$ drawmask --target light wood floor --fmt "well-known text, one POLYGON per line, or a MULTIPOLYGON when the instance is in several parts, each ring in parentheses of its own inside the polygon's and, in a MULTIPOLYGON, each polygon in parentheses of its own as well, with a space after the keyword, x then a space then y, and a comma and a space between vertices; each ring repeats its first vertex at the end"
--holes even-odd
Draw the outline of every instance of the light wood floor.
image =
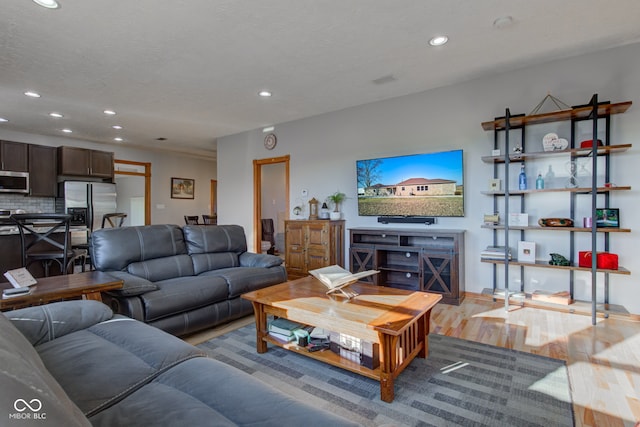
MULTIPOLYGON (((640 322, 618 318, 599 319, 593 327, 590 316, 526 307, 512 307, 507 313, 503 303, 468 296, 460 306, 439 304, 432 310, 431 333, 446 335, 565 360, 568 368, 577 426, 634 426, 640 419, 640 322)), ((196 344, 252 322, 254 317, 250 316, 223 327, 214 329, 189 337, 187 341, 196 344)))

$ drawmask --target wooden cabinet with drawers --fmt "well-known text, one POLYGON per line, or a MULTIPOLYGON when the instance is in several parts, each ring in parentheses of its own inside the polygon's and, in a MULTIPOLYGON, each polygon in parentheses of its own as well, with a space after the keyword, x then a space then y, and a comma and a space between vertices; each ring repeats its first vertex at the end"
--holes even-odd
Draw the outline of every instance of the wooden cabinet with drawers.
POLYGON ((307 276, 311 270, 335 264, 344 267, 344 220, 286 220, 285 225, 285 263, 289 280, 307 276))

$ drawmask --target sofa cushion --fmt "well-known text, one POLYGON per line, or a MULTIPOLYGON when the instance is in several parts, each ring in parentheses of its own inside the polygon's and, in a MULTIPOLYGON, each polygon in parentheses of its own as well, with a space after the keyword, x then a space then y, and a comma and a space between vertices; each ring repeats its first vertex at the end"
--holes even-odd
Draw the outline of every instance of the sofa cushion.
POLYGON ((139 297, 143 300, 145 315, 145 321, 151 321, 168 316, 188 311, 217 302, 226 300, 229 296, 227 284, 225 278, 219 277, 193 276, 189 277, 180 277, 156 282, 158 290, 145 293, 139 297))
POLYGON ((45 343, 35 347, 45 365, 75 403, 88 417, 117 403, 127 394, 145 385, 158 375, 185 360, 204 355, 200 350, 155 328, 125 317, 117 316, 112 319, 82 330, 45 343))
POLYGON ((29 307, 8 312, 5 315, 30 343, 35 346, 79 330, 87 328, 103 321, 111 319, 113 315, 112 309, 98 301, 86 300, 73 300, 71 301, 63 301, 56 304, 51 304, 29 307))
POLYGON ((194 275, 193 263, 191 259, 188 255, 184 254, 138 262, 130 263, 126 270, 131 274, 153 282, 184 276, 190 276, 194 275))
POLYGON ((142 226, 102 229, 92 232, 90 238, 90 251, 95 268, 100 271, 117 270, 124 270, 131 263, 187 253, 182 231, 177 225, 151 225, 142 226))
POLYGON ((186 361, 153 379, 151 383, 123 399, 119 404, 90 418, 94 426, 105 426, 124 425, 130 420, 136 420, 137 425, 196 426, 247 426, 276 427, 299 426, 357 426, 329 411, 318 410, 312 406, 285 394, 273 388, 248 374, 221 362, 207 358, 195 358, 186 361))
POLYGON ((222 252, 234 252, 239 254, 247 251, 246 238, 243 227, 236 225, 188 225, 183 227, 184 237, 189 255, 196 254, 222 252))
POLYGON ((224 278, 228 286, 229 299, 237 297, 244 293, 276 284, 281 283, 286 281, 286 270, 280 266, 270 268, 250 267, 241 267, 231 268, 209 271, 201 274, 200 277, 219 277, 224 278))
POLYGON ((231 252, 223 252, 219 253, 194 254, 190 256, 193 264, 194 274, 200 274, 207 271, 239 266, 239 258, 237 253, 231 252))
POLYGON ((281 265, 284 261, 282 258, 274 255, 266 254, 259 254, 250 252, 246 252, 241 254, 239 258, 240 266, 245 267, 264 267, 266 268, 281 265))
POLYGON ((0 408, 2 408, 2 425, 10 425, 13 421, 17 425, 37 425, 92 426, 80 410, 69 397, 47 369, 34 348, 5 315, 0 314, 0 408), (45 417, 39 419, 34 417, 45 417))

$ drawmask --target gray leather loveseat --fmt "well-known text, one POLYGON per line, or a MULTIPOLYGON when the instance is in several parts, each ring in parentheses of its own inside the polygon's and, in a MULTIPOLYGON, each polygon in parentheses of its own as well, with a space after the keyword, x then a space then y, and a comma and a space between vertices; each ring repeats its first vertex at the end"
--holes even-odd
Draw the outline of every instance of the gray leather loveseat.
POLYGON ((237 225, 189 225, 182 227, 175 225, 151 225, 98 230, 92 233, 90 241, 91 256, 95 268, 124 280, 123 290, 108 293, 104 300, 116 312, 149 324, 175 335, 180 336, 211 327, 251 314, 253 310, 249 302, 240 298, 243 293, 284 282, 287 278, 281 258, 271 255, 247 252, 246 238, 243 228, 237 225))
POLYGON ((112 313, 108 306, 96 301, 68 301, 0 313, 0 404, 3 426, 106 426, 110 427, 153 426, 352 426, 356 425, 329 412, 309 405, 279 391, 234 367, 207 357, 202 351, 167 333, 138 321, 112 313))

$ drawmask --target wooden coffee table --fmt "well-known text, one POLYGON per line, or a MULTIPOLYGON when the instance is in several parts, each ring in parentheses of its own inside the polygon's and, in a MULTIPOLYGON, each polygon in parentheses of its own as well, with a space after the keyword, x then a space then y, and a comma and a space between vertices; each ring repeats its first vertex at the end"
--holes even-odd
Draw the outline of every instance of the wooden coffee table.
MULTIPOLYGON (((88 299, 102 301, 101 292, 123 288, 123 281, 103 272, 97 271, 91 271, 82 273, 54 276, 43 278, 37 278, 37 284, 31 286, 31 293, 27 295, 14 297, 5 299, 0 299, 0 310, 10 309, 34 305, 39 305, 58 300, 81 297, 88 299)), ((1 288, 10 288, 12 284, 6 283, 0 283, 1 288)))
POLYGON ((394 380, 415 357, 428 357, 428 339, 431 310, 442 297, 438 294, 415 292, 361 283, 350 285, 360 295, 350 300, 337 296, 326 296, 327 288, 316 279, 310 276, 244 294, 242 298, 252 302, 255 316, 257 353, 267 352, 267 342, 301 354, 379 381, 380 385, 381 401, 392 402, 394 398, 394 380), (267 315, 282 317, 297 322, 352 336, 370 342, 380 344, 380 367, 375 369, 369 369, 328 350, 312 352, 294 343, 284 344, 270 337, 267 328, 267 315))

